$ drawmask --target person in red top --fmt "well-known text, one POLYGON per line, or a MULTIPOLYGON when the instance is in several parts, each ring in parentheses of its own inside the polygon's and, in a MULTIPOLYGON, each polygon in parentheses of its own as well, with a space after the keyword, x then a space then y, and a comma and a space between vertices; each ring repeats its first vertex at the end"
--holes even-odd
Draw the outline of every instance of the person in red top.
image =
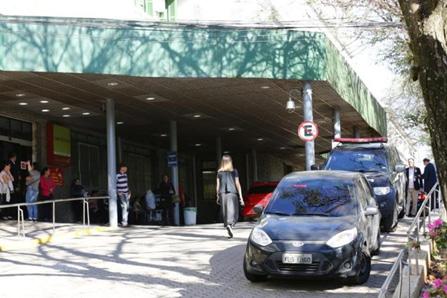
MULTIPOLYGON (((45 201, 53 199, 53 193, 56 186, 54 182, 50 176, 50 171, 48 167, 44 167, 41 172, 41 176, 39 186, 39 200, 41 201, 45 201)), ((51 205, 49 204, 42 204, 41 206, 40 204, 41 210, 39 211, 39 215, 41 215, 41 219, 45 221, 52 219, 52 215, 50 211, 51 209, 51 205)))

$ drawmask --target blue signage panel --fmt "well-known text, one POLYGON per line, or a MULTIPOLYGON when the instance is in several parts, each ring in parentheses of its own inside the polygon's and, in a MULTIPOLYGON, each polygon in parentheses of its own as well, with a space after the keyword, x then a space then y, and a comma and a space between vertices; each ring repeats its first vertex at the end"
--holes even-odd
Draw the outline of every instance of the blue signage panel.
POLYGON ((169 152, 167 156, 167 161, 168 167, 174 167, 178 165, 177 154, 176 152, 169 152))

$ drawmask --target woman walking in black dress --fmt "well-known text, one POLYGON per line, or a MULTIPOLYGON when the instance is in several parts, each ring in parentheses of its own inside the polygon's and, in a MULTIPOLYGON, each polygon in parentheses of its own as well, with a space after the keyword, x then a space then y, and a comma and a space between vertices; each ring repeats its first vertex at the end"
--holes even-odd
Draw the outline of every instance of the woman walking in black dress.
POLYGON ((217 175, 217 185, 216 189, 217 195, 217 202, 221 207, 224 225, 228 233, 229 238, 233 238, 233 226, 237 223, 239 215, 239 204, 244 207, 244 205, 238 171, 233 167, 232 158, 228 155, 223 155, 217 175))

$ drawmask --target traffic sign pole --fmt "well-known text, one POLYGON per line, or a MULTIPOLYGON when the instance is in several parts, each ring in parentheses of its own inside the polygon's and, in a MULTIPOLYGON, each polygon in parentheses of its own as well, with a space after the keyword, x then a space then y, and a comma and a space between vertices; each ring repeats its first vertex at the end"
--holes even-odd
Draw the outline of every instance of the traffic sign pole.
MULTIPOLYGON (((309 82, 305 82, 303 90, 303 103, 304 117, 304 121, 308 121, 313 122, 312 98, 312 90, 311 85, 309 82)), ((311 166, 315 164, 315 145, 313 140, 311 141, 307 141, 305 144, 306 167, 307 171, 311 170, 311 166)))

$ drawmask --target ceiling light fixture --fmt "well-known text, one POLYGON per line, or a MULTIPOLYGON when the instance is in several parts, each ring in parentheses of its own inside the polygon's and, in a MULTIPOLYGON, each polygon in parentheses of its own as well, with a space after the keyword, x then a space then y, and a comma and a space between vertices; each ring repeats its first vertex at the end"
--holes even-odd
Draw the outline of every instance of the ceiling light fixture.
POLYGON ((194 113, 193 118, 200 118, 203 117, 199 114, 195 114, 194 113))
POLYGON ((24 102, 20 102, 19 105, 21 106, 25 106, 29 104, 25 102, 24 102))
POLYGON ((233 127, 231 127, 227 129, 229 130, 227 131, 234 131, 237 129, 233 127))
POLYGON ((125 123, 123 121, 119 121, 115 124, 119 125, 123 125, 125 123))
POLYGON ((42 109, 41 111, 45 113, 48 112, 50 112, 50 110, 48 109, 42 109))
POLYGON ((257 137, 257 141, 261 141, 259 142, 264 141, 264 138, 260 138, 262 137, 258 138, 257 137))
POLYGON ((16 97, 24 97, 25 95, 25 93, 18 93, 17 92, 16 97))
POLYGON ((169 136, 165 133, 160 134, 161 137, 165 137, 169 136))
POLYGON ((41 100, 40 103, 44 104, 48 103, 48 100, 41 100))
POLYGON ((72 116, 68 114, 67 114, 62 115, 63 118, 67 118, 72 116))
POLYGON ((201 147, 203 145, 199 143, 197 143, 196 142, 195 147, 201 147))
POLYGON ((72 109, 69 107, 63 107, 62 110, 64 111, 72 109))
POLYGON ((278 149, 282 150, 285 150, 287 148, 283 146, 278 149))
POLYGON ((149 101, 154 101, 155 99, 155 97, 147 97, 146 100, 149 101))
POLYGON ((261 86, 261 89, 270 89, 270 86, 264 85, 266 86, 261 86))
POLYGON ((90 112, 83 112, 82 115, 86 116, 90 115, 90 112))
POLYGON ((109 86, 116 86, 119 84, 116 82, 110 82, 106 84, 109 86))

